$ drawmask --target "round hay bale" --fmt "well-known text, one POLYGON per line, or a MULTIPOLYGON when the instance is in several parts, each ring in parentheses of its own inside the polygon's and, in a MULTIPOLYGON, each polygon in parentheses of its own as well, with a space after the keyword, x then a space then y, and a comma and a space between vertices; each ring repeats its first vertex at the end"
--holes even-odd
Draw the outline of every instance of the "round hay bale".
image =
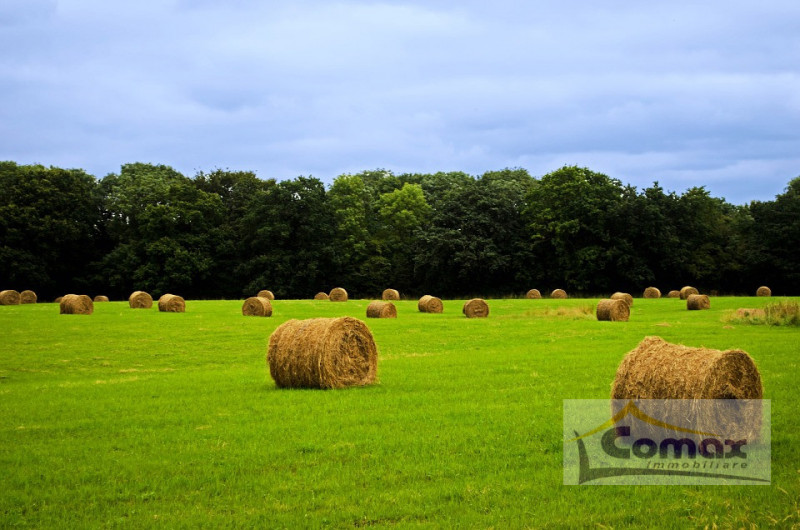
POLYGON ((33 304, 37 303, 38 298, 35 292, 29 290, 25 290, 20 293, 20 304, 33 304))
POLYGON ((68 295, 63 296, 60 305, 60 314, 76 314, 91 315, 93 312, 93 303, 91 298, 85 295, 66 294, 68 295))
POLYGON ((265 298, 271 301, 275 299, 274 294, 269 290, 262 290, 258 292, 257 296, 260 297, 265 298))
POLYGON ((153 300, 151 295, 146 292, 142 291, 135 291, 130 295, 129 300, 129 304, 130 308, 137 309, 147 309, 151 308, 153 304, 153 300))
POLYGON ((180 296, 169 294, 164 294, 159 298, 158 305, 158 310, 161 312, 168 312, 185 313, 185 300, 180 296))
POLYGON ((668 298, 680 298, 680 291, 676 290, 670 290, 667 295, 668 298))
POLYGON ((20 293, 15 290, 4 290, 0 292, 0 305, 19 305, 21 302, 21 297, 20 293))
POLYGON ((633 296, 628 293, 618 292, 613 293, 610 298, 611 299, 615 300, 619 299, 624 301, 629 307, 633 305, 633 296))
POLYGON ((686 299, 687 303, 687 310, 699 310, 710 309, 710 298, 706 295, 692 294, 686 299))
POLYGON ((385 289, 382 294, 382 300, 400 300, 400 295, 398 291, 394 289, 385 289))
POLYGON ((680 290, 679 295, 681 300, 686 300, 690 295, 695 294, 699 294, 699 292, 696 288, 689 286, 685 286, 680 290))
POLYGON ((661 297, 661 293, 659 289, 655 287, 648 287, 644 290, 643 294, 643 298, 652 299, 657 299, 661 297))
POLYGON ((365 385, 375 382, 377 373, 377 348, 370 330, 364 322, 351 317, 319 318, 304 320, 289 320, 278 327, 270 336, 267 357, 270 374, 279 388, 317 388, 326 389, 365 385))
POLYGON ((760 286, 757 290, 756 292, 756 296, 761 297, 771 297, 771 290, 769 287, 765 286, 760 286))
POLYGON ((529 299, 541 299, 542 297, 540 291, 536 289, 530 289, 526 294, 526 298, 529 299))
POLYGON ((323 292, 319 292, 314 296, 314 300, 329 300, 329 296, 327 293, 323 292))
POLYGON ((396 318, 397 314, 396 307, 391 302, 383 301, 373 301, 367 306, 366 315, 369 318, 396 318))
POLYGON ((54 299, 54 303, 59 303, 63 300, 63 296, 60 296, 54 299))
POLYGON ((624 299, 603 299, 598 302, 596 309, 596 317, 598 321, 628 321, 630 314, 630 307, 624 299))
POLYGON ((484 318, 489 316, 489 307, 486 301, 480 298, 477 298, 466 301, 462 309, 463 314, 468 318, 484 318))
POLYGON ((344 302, 348 300, 348 293, 344 288, 338 287, 331 290, 329 296, 329 300, 333 302, 344 302))
POLYGON ((556 289, 551 292, 550 297, 552 299, 565 299, 568 297, 566 292, 562 289, 556 289))
POLYGON ((103 295, 96 295, 93 300, 95 302, 109 302, 109 298, 107 296, 103 295))
POLYGON ((250 297, 245 300, 242 307, 242 312, 243 316, 249 316, 270 317, 272 314, 272 306, 270 301, 268 298, 260 296, 256 296, 254 297, 250 297))
POLYGON ((436 297, 429 295, 424 295, 419 299, 418 304, 418 309, 420 312, 433 313, 443 313, 443 305, 442 300, 436 297))

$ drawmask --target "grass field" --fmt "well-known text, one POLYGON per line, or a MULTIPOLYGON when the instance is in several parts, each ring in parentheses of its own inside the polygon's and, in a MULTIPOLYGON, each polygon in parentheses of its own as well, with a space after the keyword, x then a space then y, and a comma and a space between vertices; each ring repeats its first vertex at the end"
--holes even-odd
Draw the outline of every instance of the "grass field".
POLYGON ((446 301, 444 314, 418 314, 415 301, 397 301, 398 319, 367 320, 379 347, 379 385, 338 391, 277 390, 269 376, 264 359, 269 334, 286 319, 350 315, 363 319, 368 301, 273 301, 273 318, 241 317, 241 301, 187 301, 185 315, 128 309, 127 302, 97 303, 92 316, 60 315, 56 303, 0 307, 0 527, 332 527, 703 527, 800 527, 800 427, 799 328, 728 324, 723 317, 737 307, 762 307, 769 298, 712 298, 712 310, 688 312, 682 300, 635 300, 630 323, 598 322, 586 312, 597 300, 491 300, 489 319, 464 319, 460 301, 446 301), (748 350, 762 374, 765 396, 772 400, 772 484, 768 486, 562 486, 562 399, 606 397, 621 357, 648 334, 687 345, 748 350))

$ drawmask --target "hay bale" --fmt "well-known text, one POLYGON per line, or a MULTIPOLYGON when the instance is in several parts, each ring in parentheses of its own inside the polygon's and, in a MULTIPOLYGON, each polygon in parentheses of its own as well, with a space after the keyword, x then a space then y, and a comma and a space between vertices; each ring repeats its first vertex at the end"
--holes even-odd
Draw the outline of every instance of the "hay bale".
POLYGON ((710 309, 710 298, 706 295, 694 294, 690 294, 686 300, 687 302, 687 310, 699 310, 710 309))
POLYGON ((256 296, 254 297, 250 297, 245 300, 242 307, 242 314, 245 316, 251 316, 270 317, 272 314, 272 306, 270 301, 267 297, 256 296))
POLYGON ((20 293, 20 304, 33 304, 37 303, 38 298, 35 292, 29 290, 25 290, 20 293))
POLYGON ((630 307, 624 299, 603 299, 598 302, 596 310, 596 317, 598 321, 628 321, 630 314, 630 307))
POLYGON ((429 295, 424 295, 419 299, 418 304, 418 309, 420 312, 433 313, 443 313, 443 305, 442 300, 436 297, 429 295))
POLYGON ((93 300, 95 302, 109 302, 109 298, 107 296, 103 295, 96 295, 93 300))
POLYGON ((466 301, 462 309, 463 314, 468 318, 484 318, 489 316, 489 307, 485 300, 478 298, 477 298, 466 301))
POLYGON ((661 293, 659 289, 655 287, 648 287, 644 290, 643 294, 643 298, 652 299, 657 299, 661 297, 661 293))
POLYGON ((63 296, 60 304, 60 314, 76 314, 91 315, 94 309, 92 299, 86 295, 66 294, 68 295, 63 296))
POLYGON ((394 289, 385 289, 382 294, 382 300, 400 300, 400 295, 398 291, 394 289))
POLYGON ((397 312, 395 306, 391 302, 383 301, 373 301, 367 306, 366 315, 369 318, 397 318, 397 312))
POLYGON ((344 302, 348 300, 348 293, 344 288, 338 287, 331 290, 329 296, 329 300, 333 302, 344 302))
POLYGON ((667 297, 670 298, 680 298, 680 291, 676 290, 672 290, 668 292, 667 297))
POLYGON ((135 291, 130 295, 129 300, 129 304, 130 308, 139 309, 147 309, 151 308, 153 304, 153 300, 151 295, 146 292, 142 291, 135 291))
POLYGON ((275 299, 274 294, 269 290, 262 290, 258 292, 257 296, 260 297, 265 298, 271 301, 275 299))
POLYGON ((329 297, 327 293, 323 292, 319 292, 314 296, 314 300, 329 300, 329 297))
POLYGON ((542 297, 540 291, 536 289, 530 289, 526 294, 526 298, 529 299, 541 299, 542 297))
POLYGON ((21 302, 21 297, 20 293, 15 290, 4 290, 0 292, 0 305, 19 305, 21 302))
POLYGON ((54 303, 59 303, 63 300, 63 296, 59 296, 54 299, 54 303))
POLYGON ((562 289, 556 289, 551 292, 550 297, 552 299, 566 299, 567 297, 567 293, 562 289))
POLYGON ((766 319, 766 313, 765 309, 759 308, 738 308, 734 314, 735 319, 741 320, 756 319, 766 319))
POLYGON ((633 304, 633 296, 628 293, 619 292, 615 292, 615 293, 611 295, 610 299, 616 300, 618 299, 623 300, 630 308, 633 304))
POLYGON ((756 292, 756 296, 761 297, 771 297, 771 290, 769 287, 765 286, 760 286, 757 290, 756 292))
POLYGON ((158 310, 161 312, 168 312, 185 313, 185 300, 180 296, 169 294, 164 294, 159 298, 158 305, 158 310))
POLYGON ((690 295, 695 294, 699 294, 699 292, 696 288, 689 286, 685 286, 679 291, 679 296, 681 300, 686 300, 690 295))
POLYGON ((320 318, 304 320, 289 320, 278 327, 270 336, 267 357, 270 374, 279 388, 318 388, 325 389, 367 385, 375 382, 377 371, 377 348, 372 335, 365 323, 352 317, 320 318))

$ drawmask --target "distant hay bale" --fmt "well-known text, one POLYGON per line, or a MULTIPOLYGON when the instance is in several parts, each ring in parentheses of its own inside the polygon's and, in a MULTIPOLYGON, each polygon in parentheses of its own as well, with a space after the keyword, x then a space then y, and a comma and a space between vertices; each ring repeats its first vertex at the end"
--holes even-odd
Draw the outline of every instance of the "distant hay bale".
POLYGON ((655 287, 648 287, 644 290, 643 294, 643 298, 650 299, 657 299, 661 297, 661 293, 659 289, 655 287))
POLYGON ((351 317, 319 318, 304 320, 289 320, 278 327, 270 336, 267 357, 270 374, 279 388, 315 388, 328 389, 367 385, 375 382, 377 373, 377 348, 370 330, 364 322, 351 317))
POLYGON ((37 303, 38 298, 35 292, 29 290, 25 290, 20 293, 20 304, 33 304, 37 303))
POLYGON ((382 296, 382 300, 388 301, 391 300, 400 300, 400 295, 398 291, 394 289, 393 289, 388 288, 383 291, 382 296))
POLYGON ((686 299, 687 303, 687 310, 699 310, 710 309, 710 298, 706 295, 692 294, 686 299))
POLYGON ((94 302, 109 302, 109 298, 107 296, 103 295, 96 295, 94 298, 94 302))
POLYGON ((622 321, 626 322, 629 320, 630 312, 630 307, 624 299, 603 299, 598 302, 596 310, 596 317, 598 321, 622 321))
POLYGON ((314 300, 329 300, 329 296, 327 293, 323 292, 319 292, 314 296, 314 300))
POLYGON ((756 296, 761 297, 771 297, 771 290, 769 287, 765 286, 760 286, 757 290, 756 292, 756 296))
POLYGON ((670 298, 680 298, 680 291, 676 290, 672 290, 668 292, 667 297, 670 298))
POLYGON ((542 297, 540 291, 536 289, 530 289, 526 294, 526 298, 529 299, 541 299, 542 297))
POLYGON ((54 303, 59 303, 63 300, 63 296, 59 296, 54 299, 54 303))
POLYGON ((618 292, 613 293, 610 298, 611 299, 615 300, 619 299, 624 301, 629 307, 633 305, 634 300, 632 296, 628 293, 618 292))
POLYGON ((153 300, 151 295, 146 292, 142 291, 135 291, 130 295, 129 300, 129 304, 130 308, 139 309, 147 309, 151 308, 153 304, 153 300))
POLYGON ((418 304, 418 309, 420 312, 433 313, 443 313, 443 305, 442 300, 436 297, 429 295, 424 295, 419 299, 418 304))
POLYGON ((462 309, 463 314, 468 318, 484 318, 489 316, 489 306, 485 300, 479 298, 475 298, 470 300, 466 301, 462 309))
POLYGON ((266 298, 271 301, 275 299, 274 294, 269 290, 262 290, 258 292, 257 296, 259 297, 266 298))
POLYGON ((366 315, 369 318, 397 318, 397 313, 396 308, 393 303, 386 301, 373 301, 367 306, 366 315))
POLYGON ((242 314, 245 316, 251 316, 270 317, 272 314, 272 306, 270 301, 267 297, 256 296, 254 297, 250 297, 245 300, 242 307, 242 314))
POLYGON ((551 292, 550 297, 552 299, 565 299, 568 297, 566 292, 562 289, 556 289, 551 292))
POLYGON ((329 300, 332 302, 344 302, 348 300, 348 294, 346 290, 340 287, 336 287, 331 290, 329 296, 329 300))
POLYGON ((680 291, 679 295, 681 300, 686 300, 690 295, 695 294, 699 294, 699 292, 696 288, 689 286, 684 286, 680 291))
POLYGON ((15 290, 4 290, 0 292, 0 305, 19 305, 21 302, 21 297, 20 293, 15 290))
POLYGON ((94 309, 92 299, 86 295, 66 294, 68 295, 63 296, 60 305, 60 314, 74 314, 91 315, 94 309))
POLYGON ((181 296, 169 294, 164 294, 159 298, 158 305, 158 310, 161 312, 168 312, 185 313, 185 301, 181 296))

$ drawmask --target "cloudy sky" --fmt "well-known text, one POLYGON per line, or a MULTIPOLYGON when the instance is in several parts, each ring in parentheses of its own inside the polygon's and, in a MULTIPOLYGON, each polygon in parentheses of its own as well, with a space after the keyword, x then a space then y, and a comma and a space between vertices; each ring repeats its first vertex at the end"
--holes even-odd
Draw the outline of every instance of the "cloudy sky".
POLYGON ((1 0, 0 9, 0 160, 82 168, 99 177, 119 170, 121 164, 140 161, 171 165, 189 176, 218 168, 253 170, 262 178, 286 179, 309 174, 328 182, 341 173, 380 168, 401 172, 464 171, 474 175, 506 167, 524 167, 537 177, 565 165, 585 166, 643 188, 656 180, 669 191, 704 185, 714 195, 738 204, 774 198, 800 171, 800 4, 797 0, 629 2, 398 1, 370 2, 211 0, 1 0))

